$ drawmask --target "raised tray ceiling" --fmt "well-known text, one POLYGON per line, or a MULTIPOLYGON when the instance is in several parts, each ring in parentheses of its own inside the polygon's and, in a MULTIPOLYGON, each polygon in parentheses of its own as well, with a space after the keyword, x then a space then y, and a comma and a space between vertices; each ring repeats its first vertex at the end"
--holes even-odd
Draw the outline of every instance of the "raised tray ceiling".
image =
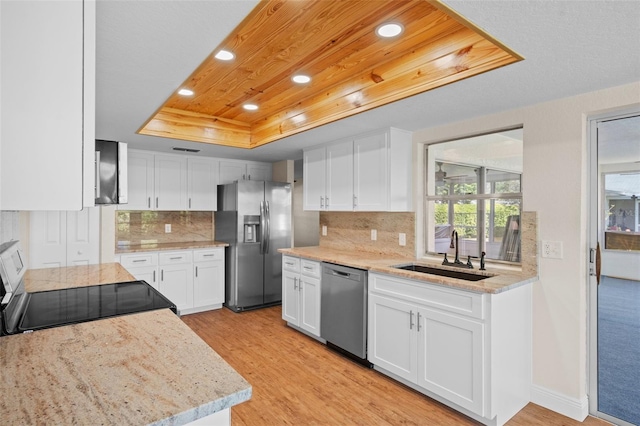
POLYGON ((150 118, 138 132, 142 134, 245 148, 252 148, 389 103, 519 61, 523 58, 494 39, 441 3, 421 0, 268 0, 259 3, 231 34, 220 44, 150 118), (381 39, 375 33, 376 28, 386 22, 401 23, 405 31, 395 38, 381 39), (236 54, 232 61, 221 61, 213 57, 221 48, 236 54), (290 78, 301 73, 312 77, 310 84, 295 84, 290 78), (191 89, 195 93, 190 96, 178 95, 178 89, 191 89), (260 108, 249 112, 242 107, 248 102, 260 108))

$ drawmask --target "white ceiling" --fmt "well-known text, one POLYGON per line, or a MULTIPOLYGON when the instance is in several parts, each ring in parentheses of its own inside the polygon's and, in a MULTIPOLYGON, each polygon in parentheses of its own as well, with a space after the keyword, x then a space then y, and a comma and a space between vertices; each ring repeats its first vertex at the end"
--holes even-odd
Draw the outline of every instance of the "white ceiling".
POLYGON ((139 135, 135 132, 250 11, 258 3, 254 0, 201 0, 191 1, 97 0, 96 138, 129 142, 131 148, 170 151, 173 146, 201 148, 201 155, 266 161, 301 158, 304 147, 388 126, 415 130, 637 81, 640 77, 640 1, 631 1, 447 0, 446 4, 525 57, 524 61, 332 123, 252 150, 224 147, 139 135))

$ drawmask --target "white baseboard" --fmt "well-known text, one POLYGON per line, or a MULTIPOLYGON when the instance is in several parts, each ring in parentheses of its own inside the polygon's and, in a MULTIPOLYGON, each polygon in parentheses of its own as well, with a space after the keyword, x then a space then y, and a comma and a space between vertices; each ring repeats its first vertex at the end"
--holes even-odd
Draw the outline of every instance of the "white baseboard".
POLYGON ((579 399, 569 397, 563 394, 536 385, 532 385, 531 390, 531 402, 581 422, 589 415, 588 399, 586 395, 579 399))

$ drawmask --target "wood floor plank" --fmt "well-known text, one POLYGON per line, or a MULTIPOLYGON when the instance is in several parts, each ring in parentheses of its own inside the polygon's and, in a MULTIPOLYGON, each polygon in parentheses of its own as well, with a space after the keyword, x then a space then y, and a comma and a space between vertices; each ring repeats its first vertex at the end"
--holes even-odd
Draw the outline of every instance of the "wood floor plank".
MULTIPOLYGON (((234 314, 226 308, 218 310, 183 316, 182 320, 253 385, 253 395, 251 400, 232 408, 232 426, 280 425, 444 425, 475 425, 479 423, 373 370, 359 365, 329 349, 324 345, 288 327, 281 317, 281 306, 234 314)), ((581 425, 596 426, 609 424, 590 416, 583 424, 530 403, 507 424, 514 426, 531 425, 581 425)))

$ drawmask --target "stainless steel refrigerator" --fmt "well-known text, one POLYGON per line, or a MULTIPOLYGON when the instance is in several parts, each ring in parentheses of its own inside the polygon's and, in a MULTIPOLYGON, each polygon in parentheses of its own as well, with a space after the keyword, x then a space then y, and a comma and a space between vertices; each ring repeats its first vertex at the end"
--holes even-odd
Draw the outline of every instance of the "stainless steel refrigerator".
POLYGON ((291 184, 285 183, 246 180, 217 186, 218 208, 215 214, 215 239, 229 244, 225 251, 226 256, 225 287, 225 306, 236 312, 249 309, 279 304, 282 300, 282 274, 281 263, 282 255, 276 250, 291 247, 291 184))

